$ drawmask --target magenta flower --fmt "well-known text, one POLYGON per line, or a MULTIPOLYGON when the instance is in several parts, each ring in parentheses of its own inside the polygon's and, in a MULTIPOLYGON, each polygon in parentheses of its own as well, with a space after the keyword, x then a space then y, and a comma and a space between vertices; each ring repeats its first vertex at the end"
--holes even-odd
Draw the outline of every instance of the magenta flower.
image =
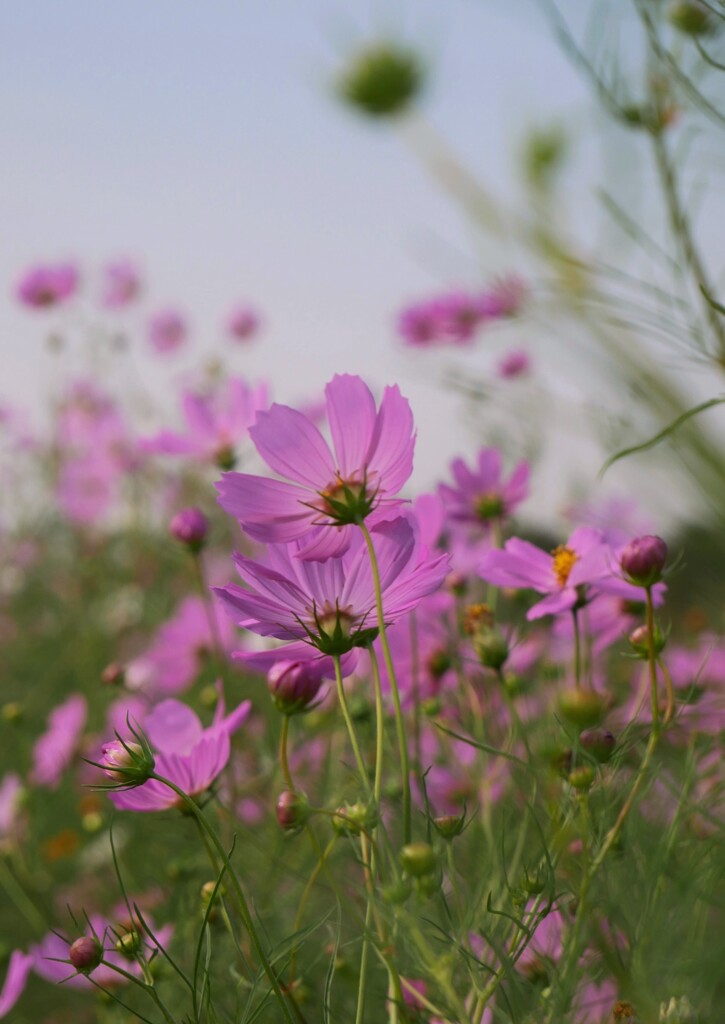
POLYGON ((33 748, 33 766, 30 778, 36 784, 53 789, 57 788, 64 773, 72 761, 85 726, 87 715, 87 701, 81 694, 73 694, 65 702, 54 709, 48 717, 48 727, 36 742, 33 748))
POLYGON ((182 397, 182 409, 186 428, 184 432, 164 430, 154 437, 141 442, 143 450, 156 454, 181 455, 212 462, 227 470, 235 464, 238 447, 245 441, 258 414, 268 406, 268 389, 265 382, 253 387, 240 378, 229 378, 222 387, 210 394, 188 391, 182 397))
MULTIPOLYGON (((299 543, 270 546, 266 565, 237 554, 235 560, 240 574, 249 589, 233 586, 214 588, 227 609, 243 627, 263 636, 272 636, 281 640, 305 642, 326 655, 342 655, 359 646, 366 646, 377 634, 379 627, 370 559, 361 534, 356 531, 345 554, 320 563, 298 559, 299 543)), ((379 564, 386 624, 393 623, 441 585, 448 570, 448 556, 431 557, 416 541, 413 528, 405 517, 377 524, 371 531, 379 564)))
MULTIPOLYGON (((177 694, 187 689, 197 677, 205 659, 214 648, 214 642, 207 613, 201 598, 192 595, 183 600, 170 619, 160 626, 150 647, 127 666, 126 681, 129 688, 140 691, 152 697, 177 694)), ((230 623, 223 617, 219 617, 219 636, 225 652, 233 647, 234 633, 230 623)))
POLYGON ((305 540, 297 549, 298 557, 321 560, 346 551, 355 532, 350 526, 370 517, 374 520, 400 503, 395 497, 411 474, 415 438, 410 407, 396 386, 386 388, 378 410, 371 391, 359 377, 338 374, 326 387, 326 402, 334 453, 311 420, 292 408, 275 404, 266 412, 260 413, 249 434, 266 464, 286 480, 277 480, 237 473, 226 473, 217 485, 221 507, 237 518, 252 539, 275 543, 305 540), (321 526, 335 529, 314 529, 321 526))
MULTIPOLYGON (((204 730, 198 717, 187 705, 172 699, 161 701, 139 724, 154 754, 156 773, 174 783, 189 796, 197 795, 208 789, 225 767, 231 754, 230 736, 242 725, 251 712, 251 701, 245 701, 225 718, 223 700, 219 700, 212 725, 204 730)), ((147 812, 178 806, 179 799, 172 789, 155 779, 150 779, 136 788, 109 791, 110 800, 120 809, 147 812)), ((119 759, 118 741, 114 741, 104 748, 104 758, 112 769, 119 759)))
POLYGON ((589 527, 578 527, 567 542, 548 553, 526 541, 516 538, 507 541, 503 550, 491 550, 485 555, 480 567, 481 576, 489 582, 500 586, 516 588, 530 588, 548 596, 528 610, 527 617, 530 620, 567 611, 589 599, 589 588, 596 592, 604 591, 632 601, 641 601, 641 591, 617 575, 618 561, 615 552, 604 541, 603 536, 599 531, 589 527))
POLYGON ((175 310, 167 309, 158 312, 152 316, 148 324, 148 337, 151 347, 159 354, 166 354, 176 351, 183 346, 187 338, 187 325, 183 316, 175 310))
POLYGON ((125 260, 107 265, 104 269, 104 278, 101 302, 105 308, 114 310, 124 308, 137 298, 141 290, 141 279, 137 269, 131 261, 125 260))
POLYGON ((444 484, 440 485, 439 490, 451 522, 482 526, 511 515, 529 493, 529 465, 524 460, 517 465, 508 481, 503 481, 501 453, 493 447, 480 450, 476 470, 471 470, 460 457, 451 463, 451 470, 455 483, 454 487, 444 484))
POLYGON ((240 306, 233 310, 229 316, 227 322, 227 332, 232 339, 238 342, 246 342, 252 339, 259 329, 260 323, 259 317, 253 309, 244 306, 240 306))
POLYGON ((26 987, 28 975, 33 966, 34 958, 31 953, 26 953, 20 950, 14 950, 11 954, 4 984, 0 994, 0 1018, 5 1017, 15 1005, 26 987))
POLYGON ((526 375, 531 370, 531 360, 527 352, 522 349, 513 349, 503 355, 497 366, 498 376, 504 379, 510 379, 526 375))
POLYGON ((73 296, 78 287, 78 271, 72 264, 59 264, 57 265, 40 265, 28 271, 19 282, 16 293, 19 300, 29 308, 43 309, 59 305, 73 296))

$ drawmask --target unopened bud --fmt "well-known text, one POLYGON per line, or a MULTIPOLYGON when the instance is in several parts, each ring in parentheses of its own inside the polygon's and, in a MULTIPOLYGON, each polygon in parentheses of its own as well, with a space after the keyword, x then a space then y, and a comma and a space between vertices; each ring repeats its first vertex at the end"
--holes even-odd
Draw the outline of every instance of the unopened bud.
POLYGON ((304 794, 298 791, 286 790, 279 795, 276 806, 276 814, 278 822, 281 828, 287 831, 298 831, 303 828, 310 814, 309 802, 304 794))
POLYGON ((332 823, 337 832, 343 835, 357 835, 374 827, 378 819, 377 812, 373 806, 359 801, 349 805, 344 804, 339 807, 337 814, 332 818, 332 823))
MULTIPOLYGON (((646 625, 641 625, 632 631, 629 636, 629 643, 633 650, 640 658, 645 659, 649 658, 649 631, 646 625)), ((654 653, 656 657, 663 651, 667 643, 668 635, 662 632, 656 624, 653 632, 654 642, 654 653)))
POLYGON ((667 560, 668 550, 667 544, 659 536, 646 535, 634 539, 626 545, 621 554, 620 561, 621 568, 630 582, 638 586, 649 587, 661 579, 662 573, 667 560))
POLYGON ((202 511, 196 507, 191 507, 180 510, 172 519, 169 526, 169 531, 172 537, 184 544, 195 553, 201 549, 206 539, 208 531, 208 520, 202 511))
POLYGON ((485 667, 498 671, 504 664, 508 658, 510 649, 507 639, 498 629, 490 628, 479 631, 475 634, 473 642, 474 648, 481 664, 485 667))
POLYGON ((673 26, 685 34, 693 36, 701 36, 713 33, 716 29, 718 24, 716 15, 707 5, 699 0, 677 0, 669 6, 668 19, 673 26))
POLYGON ((141 948, 141 938, 137 930, 130 930, 119 936, 116 942, 115 947, 117 952, 129 960, 133 960, 141 948))
POLYGON ((407 844, 400 850, 400 864, 407 873, 415 878, 421 878, 434 872, 437 865, 437 859, 435 851, 431 845, 423 841, 407 844))
POLYGON ((403 112, 417 96, 423 84, 424 74, 422 64, 416 53, 389 43, 381 43, 369 47, 356 55, 338 84, 339 93, 344 100, 370 117, 379 118, 394 116, 403 112))
POLYGON ((89 936, 84 936, 74 941, 69 950, 69 958, 74 968, 79 972, 89 974, 100 964, 103 958, 103 947, 96 938, 89 936))
POLYGON ((137 742, 127 742, 117 739, 102 746, 101 766, 106 775, 125 788, 131 788, 142 785, 151 777, 155 768, 155 762, 149 747, 137 742))
POLYGON ((585 791, 590 788, 594 780, 594 771, 590 765, 580 765, 572 770, 568 777, 569 784, 576 790, 585 791))
POLYGON ((321 678, 307 663, 294 661, 280 661, 269 670, 267 678, 269 692, 277 709, 287 715, 294 715, 308 710, 317 696, 321 686, 321 678))
POLYGON ((112 662, 101 672, 101 681, 104 685, 113 686, 118 686, 123 684, 125 677, 125 669, 123 665, 118 662, 112 662))
POLYGON ((606 708, 604 699, 591 689, 571 689, 563 692, 559 695, 559 709, 563 718, 571 724, 581 729, 589 728, 599 723, 604 715, 606 708))
POLYGON ((465 813, 458 815, 449 814, 437 817, 433 819, 434 826, 438 832, 444 839, 449 840, 453 839, 461 833, 465 825, 465 813))
POLYGON ((609 730, 593 729, 589 729, 581 733, 580 740, 581 745, 586 752, 597 761, 601 763, 607 763, 610 759, 616 745, 616 741, 614 736, 609 730))

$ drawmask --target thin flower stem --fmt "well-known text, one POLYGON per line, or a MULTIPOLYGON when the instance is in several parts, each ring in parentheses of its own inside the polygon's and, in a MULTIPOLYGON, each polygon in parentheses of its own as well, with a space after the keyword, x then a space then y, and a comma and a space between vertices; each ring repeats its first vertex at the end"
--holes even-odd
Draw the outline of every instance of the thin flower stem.
MULTIPOLYGON (((326 864, 328 858, 337 841, 337 837, 333 836, 319 856, 313 872, 307 882, 302 894, 295 917, 293 930, 295 934, 300 930, 302 918, 316 881, 326 864)), ((300 946, 296 943, 292 948, 290 954, 288 987, 293 987, 297 955, 300 946)))
POLYGON ((358 769, 366 793, 370 794, 370 783, 368 773, 360 748, 354 728, 344 690, 339 656, 335 655, 334 660, 336 681, 338 697, 358 769))
POLYGON ((288 748, 289 716, 285 714, 283 717, 281 729, 279 751, 280 763, 285 783, 288 789, 294 792, 295 788, 289 765, 288 756, 288 748))
POLYGON ((646 623, 648 642, 648 658, 650 677, 651 697, 653 732, 659 733, 660 727, 660 718, 658 698, 657 659, 655 647, 655 633, 654 606, 651 586, 647 586, 646 591, 646 623))
POLYGON ((412 834, 410 773, 409 759, 404 721, 399 691, 385 625, 379 567, 371 535, 364 523, 359 523, 369 554, 374 586, 380 639, 394 703, 395 721, 401 766, 403 789, 403 814, 404 844, 410 843, 412 834))
POLYGON ((372 853, 368 850, 366 837, 362 834, 361 839, 361 850, 363 861, 363 866, 366 877, 368 892, 361 952, 355 1024, 363 1024, 365 1007, 365 1000, 367 988, 367 969, 369 957, 370 938, 373 904, 371 889, 373 884, 371 876, 372 872, 372 853))
MULTIPOLYGON (((280 1004, 288 1024, 295 1024, 295 1019, 299 1020, 299 1012, 293 1015, 276 973, 265 952, 258 934, 245 896, 240 882, 224 847, 203 813, 194 800, 172 781, 154 772, 151 777, 172 790, 182 801, 195 818, 211 841, 221 861, 225 866, 234 891, 242 918, 263 968, 280 1004)), ((291 993, 287 993, 289 1000, 293 1000, 291 993)))
POLYGON ((575 686, 577 690, 581 687, 581 633, 578 612, 576 605, 572 610, 573 627, 574 635, 574 656, 575 686))

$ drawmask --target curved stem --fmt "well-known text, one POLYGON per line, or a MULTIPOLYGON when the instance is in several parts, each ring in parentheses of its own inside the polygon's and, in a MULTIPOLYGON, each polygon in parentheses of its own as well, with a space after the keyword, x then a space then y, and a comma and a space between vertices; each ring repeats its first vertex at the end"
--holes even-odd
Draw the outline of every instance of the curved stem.
POLYGON ((342 710, 351 744, 360 776, 366 793, 370 795, 370 784, 367 769, 359 745, 350 713, 344 689, 339 656, 335 655, 334 659, 336 683, 339 702, 342 710))
POLYGON ((364 523, 359 523, 368 550, 374 584, 380 640, 389 680, 394 705, 396 730, 398 741, 403 787, 403 816, 404 844, 410 843, 412 835, 410 773, 409 759, 404 721, 399 691, 385 625, 379 568, 372 538, 368 529, 364 523))
MULTIPOLYGON (((240 912, 257 954, 270 983, 281 1006, 288 1024, 295 1024, 295 1018, 291 1011, 276 973, 262 945, 240 882, 224 847, 203 813, 194 800, 170 780, 153 772, 151 777, 172 790, 182 801, 184 805, 193 815, 212 843, 221 861, 225 866, 235 894, 240 912)), ((292 996, 288 993, 290 1001, 292 996)))
POLYGON ((284 714, 281 728, 279 752, 280 763, 285 784, 289 790, 294 792, 295 788, 289 765, 287 748, 288 744, 289 722, 289 715, 284 714))

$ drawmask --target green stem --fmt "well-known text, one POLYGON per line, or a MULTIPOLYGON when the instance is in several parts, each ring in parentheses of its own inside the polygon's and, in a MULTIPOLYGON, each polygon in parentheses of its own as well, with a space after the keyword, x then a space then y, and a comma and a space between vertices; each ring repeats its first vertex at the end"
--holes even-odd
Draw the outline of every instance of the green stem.
POLYGON ((295 1018, 291 1011, 276 973, 264 950, 254 924, 252 916, 240 882, 225 850, 216 833, 194 800, 170 780, 154 772, 151 777, 172 790, 182 801, 185 807, 191 812, 210 840, 226 870, 235 894, 241 915, 264 970, 281 1006, 288 1024, 295 1024, 295 1018))
POLYGON ((281 729, 279 752, 280 763, 285 784, 289 790, 294 792, 295 788, 289 765, 287 746, 288 748, 289 716, 284 714, 281 729))
POLYGON ((650 678, 653 732, 659 733, 660 727, 660 718, 658 698, 657 657, 655 646, 655 632, 654 605, 651 586, 647 586, 646 591, 646 624, 648 640, 648 658, 650 678))
POLYGON ((575 680, 575 686, 578 690, 581 685, 581 633, 579 621, 578 610, 575 605, 572 611, 575 653, 574 658, 575 680))
POLYGON ((370 560, 374 586, 380 639, 394 703, 395 722, 401 766, 403 789, 403 812, 404 844, 410 843, 412 834, 410 773, 409 759, 404 721, 399 691, 385 625, 379 567, 371 535, 364 523, 359 523, 366 544, 370 560))
POLYGON ((338 697, 359 773, 366 793, 370 795, 370 783, 367 769, 360 748, 350 713, 344 689, 339 655, 333 656, 338 697))

